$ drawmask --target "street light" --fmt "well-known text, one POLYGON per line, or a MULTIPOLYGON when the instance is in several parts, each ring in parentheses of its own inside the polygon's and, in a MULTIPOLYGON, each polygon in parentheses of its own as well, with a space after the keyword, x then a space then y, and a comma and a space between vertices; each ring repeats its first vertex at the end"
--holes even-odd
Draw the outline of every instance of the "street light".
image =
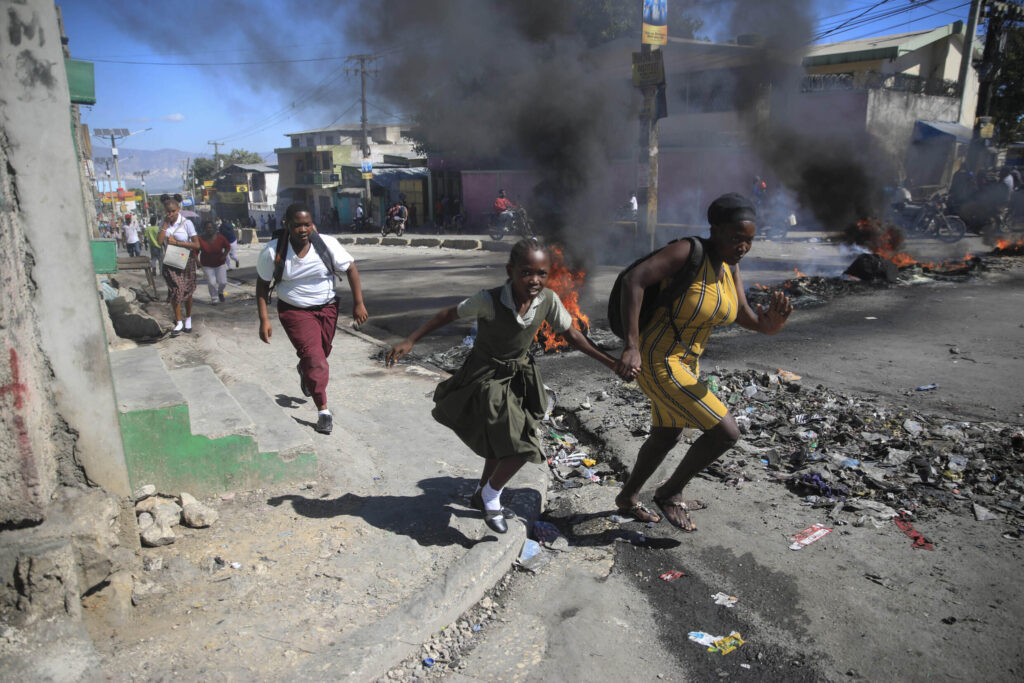
POLYGON ((111 151, 114 163, 118 189, 121 189, 121 180, 118 163, 118 151, 116 145, 117 140, 124 139, 133 135, 151 130, 153 128, 147 128, 129 133, 128 129, 120 128, 109 129, 105 128, 98 128, 93 130, 93 134, 98 137, 103 138, 110 137, 111 151))

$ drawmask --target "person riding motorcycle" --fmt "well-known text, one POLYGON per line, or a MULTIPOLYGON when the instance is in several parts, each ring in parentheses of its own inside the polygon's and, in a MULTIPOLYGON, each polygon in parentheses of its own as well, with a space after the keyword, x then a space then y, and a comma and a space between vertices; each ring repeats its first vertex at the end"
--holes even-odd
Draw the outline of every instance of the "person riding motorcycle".
POLYGON ((400 202, 396 201, 388 211, 387 216, 390 220, 397 221, 406 222, 408 218, 408 209, 400 202))
POLYGON ((494 202, 494 211, 497 216, 498 224, 503 228, 508 228, 512 221, 514 213, 515 205, 511 201, 507 199, 504 189, 499 189, 498 195, 494 202))

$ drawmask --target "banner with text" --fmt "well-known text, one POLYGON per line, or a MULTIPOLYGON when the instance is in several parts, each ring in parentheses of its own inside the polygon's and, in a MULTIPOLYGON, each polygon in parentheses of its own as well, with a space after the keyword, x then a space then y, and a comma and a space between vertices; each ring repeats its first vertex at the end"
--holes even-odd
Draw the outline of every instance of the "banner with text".
POLYGON ((667 45, 667 0, 643 0, 642 44, 657 45, 667 45))

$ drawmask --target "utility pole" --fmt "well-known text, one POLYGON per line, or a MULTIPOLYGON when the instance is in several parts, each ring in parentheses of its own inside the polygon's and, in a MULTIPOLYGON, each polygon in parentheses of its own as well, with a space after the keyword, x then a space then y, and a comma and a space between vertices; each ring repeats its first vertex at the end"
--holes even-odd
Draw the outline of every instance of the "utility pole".
POLYGON ((224 145, 224 142, 208 141, 207 145, 208 144, 214 146, 215 173, 220 170, 219 153, 219 146, 224 145))
POLYGON ((976 38, 978 20, 984 0, 972 0, 963 48, 958 80, 959 110, 958 120, 962 122, 965 113, 964 108, 968 75, 973 59, 974 42, 976 38))
MULTIPOLYGON (((118 152, 116 144, 117 140, 126 138, 139 133, 145 132, 153 128, 148 128, 132 132, 122 128, 113 129, 97 128, 92 133, 98 137, 103 138, 109 137, 111 146, 111 152, 114 164, 117 183, 117 188, 121 190, 121 179, 119 171, 118 156, 118 152)), ((117 216, 119 210, 118 205, 112 202, 112 215, 117 216)))
POLYGON ((148 196, 146 189, 145 176, 151 173, 150 169, 142 171, 138 171, 134 174, 140 178, 143 192, 143 204, 146 226, 149 226, 149 207, 148 196))
MULTIPOLYGON (((367 74, 379 73, 377 69, 367 69, 367 65, 380 58, 379 56, 363 54, 349 56, 345 62, 352 64, 358 63, 358 67, 352 66, 345 69, 347 73, 356 72, 360 74, 361 82, 361 100, 362 110, 361 115, 362 137, 362 154, 364 160, 369 160, 371 155, 369 140, 367 112, 366 79, 367 74)), ((371 186, 371 181, 368 177, 365 181, 366 209, 367 218, 372 217, 371 186)))

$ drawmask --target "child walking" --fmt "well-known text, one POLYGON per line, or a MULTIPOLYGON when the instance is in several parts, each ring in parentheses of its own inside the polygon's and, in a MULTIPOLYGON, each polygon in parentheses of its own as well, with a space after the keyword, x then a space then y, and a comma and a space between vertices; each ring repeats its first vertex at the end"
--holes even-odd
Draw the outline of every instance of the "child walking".
POLYGON ((454 306, 441 310, 406 339, 389 350, 385 361, 389 367, 406 355, 421 337, 461 318, 478 318, 478 332, 473 350, 457 373, 437 386, 434 397, 433 419, 453 430, 474 452, 484 458, 483 471, 470 505, 482 511, 486 525, 498 534, 507 532, 507 520, 515 514, 501 506, 502 489, 526 462, 542 463, 544 458, 536 428, 545 411, 546 398, 540 373, 528 351, 539 328, 545 320, 573 346, 611 369, 616 368, 616 360, 596 348, 572 324, 572 319, 555 292, 545 287, 551 265, 547 248, 537 238, 523 239, 513 247, 506 269, 508 279, 503 286, 483 290, 454 306))

